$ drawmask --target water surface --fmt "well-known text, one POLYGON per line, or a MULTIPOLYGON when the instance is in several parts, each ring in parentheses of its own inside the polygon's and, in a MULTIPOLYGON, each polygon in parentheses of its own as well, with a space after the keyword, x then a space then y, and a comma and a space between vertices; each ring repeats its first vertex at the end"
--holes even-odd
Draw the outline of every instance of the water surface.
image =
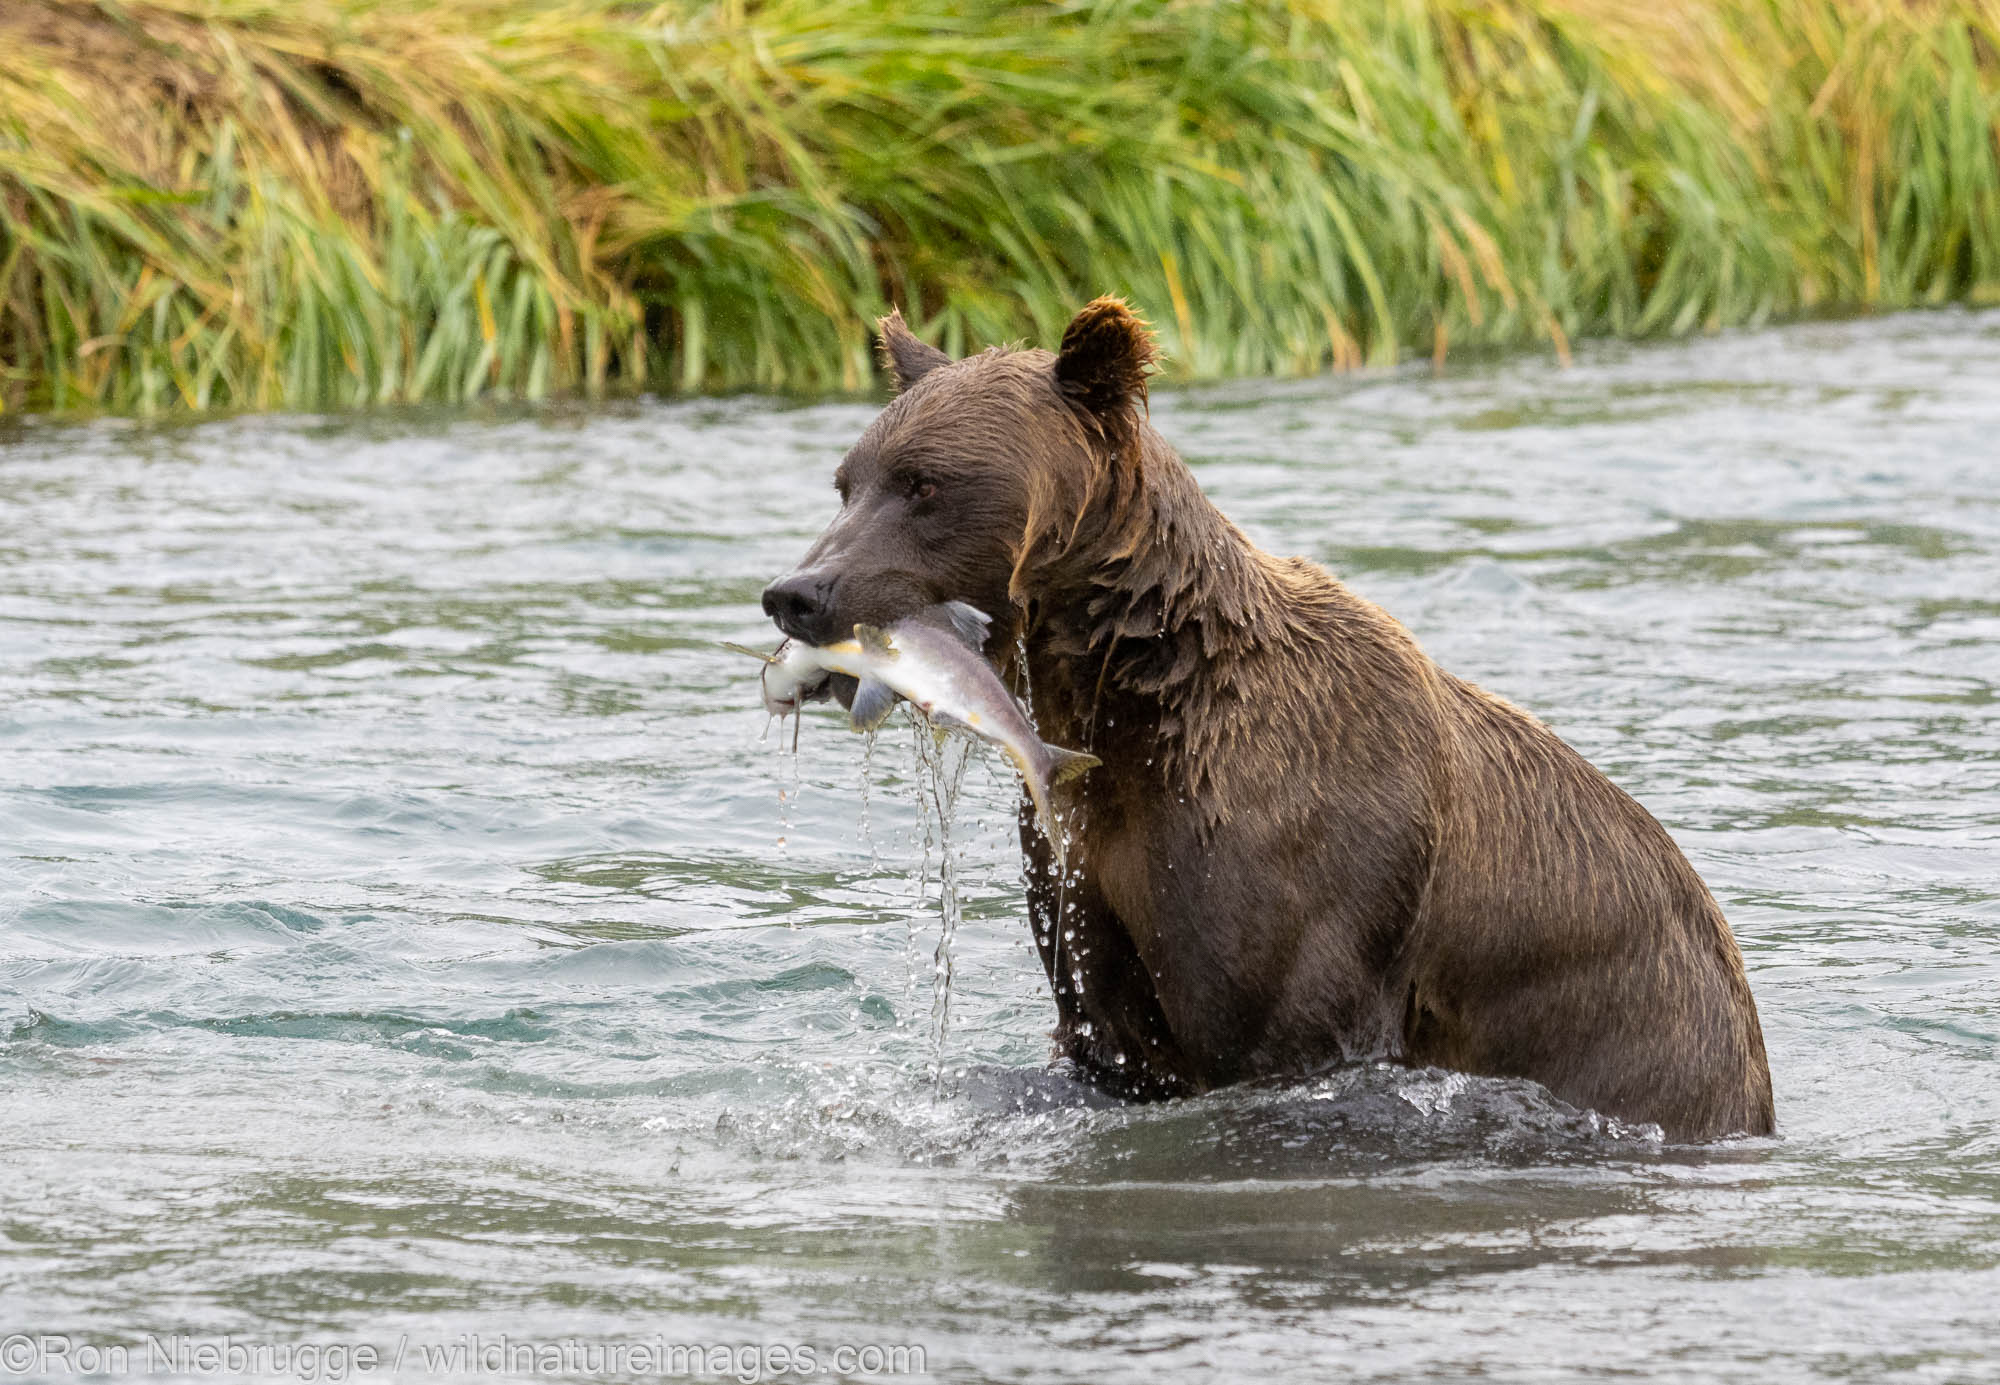
POLYGON ((148 1333, 408 1347, 402 1379, 492 1378, 416 1366, 416 1348, 463 1340, 919 1346, 927 1376, 947 1380, 1372 1379, 1963 1380, 2000 1378, 2000 315, 1945 313, 1586 351, 1567 372, 1537 360, 1165 394, 1152 411, 1218 502, 1265 545, 1314 557, 1402 618, 1443 664, 1533 709, 1656 813, 1718 893, 1740 938, 1771 1051, 1782 1138, 1695 1152, 1606 1128, 1523 1085, 1385 1070, 1146 1108, 1103 1107, 1038 1076, 1051 1011, 1023 922, 1008 776, 975 757, 953 829, 964 904, 942 1085, 932 1082, 931 895, 907 728, 866 747, 820 711, 793 761, 755 706, 749 669, 714 640, 771 641, 756 595, 829 517, 831 467, 873 410, 740 399, 480 417, 254 418, 181 427, 15 425, 0 440, 0 1330, 135 1343, 148 1333))

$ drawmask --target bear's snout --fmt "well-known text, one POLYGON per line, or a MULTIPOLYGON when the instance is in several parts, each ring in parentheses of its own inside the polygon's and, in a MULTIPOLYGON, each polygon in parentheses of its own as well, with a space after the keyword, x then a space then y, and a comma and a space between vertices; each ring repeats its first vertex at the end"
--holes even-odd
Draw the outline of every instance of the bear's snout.
POLYGON ((809 645, 825 645, 843 633, 831 628, 831 596, 838 577, 819 569, 801 569, 776 580, 762 594, 762 608, 785 635, 809 645))

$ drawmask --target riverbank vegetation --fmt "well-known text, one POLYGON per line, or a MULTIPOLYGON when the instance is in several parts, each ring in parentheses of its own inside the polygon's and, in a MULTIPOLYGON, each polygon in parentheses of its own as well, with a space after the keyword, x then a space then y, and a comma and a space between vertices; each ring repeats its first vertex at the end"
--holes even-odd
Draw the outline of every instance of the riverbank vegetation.
POLYGON ((855 390, 871 383, 870 322, 892 302, 950 352, 1016 338, 1051 343, 1076 305, 1100 292, 1123 292, 1156 321, 1171 370, 1184 377, 1317 371, 1482 346, 1687 332, 1808 312, 2000 299, 2000 0, 1275 0, 1252 4, 818 0, 653 5, 603 0, 14 0, 0 9, 0 404, 9 409, 169 411, 581 394, 621 388, 855 390))

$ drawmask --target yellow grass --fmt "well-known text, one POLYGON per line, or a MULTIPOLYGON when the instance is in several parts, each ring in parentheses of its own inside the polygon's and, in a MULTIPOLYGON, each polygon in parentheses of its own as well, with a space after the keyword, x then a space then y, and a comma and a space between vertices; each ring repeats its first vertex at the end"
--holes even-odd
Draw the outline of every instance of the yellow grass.
POLYGON ((160 411, 541 396, 634 387, 859 390, 872 381, 867 324, 893 301, 946 349, 1056 333, 1075 305, 1103 290, 1127 293, 1160 324, 1172 369, 1185 376, 1308 371, 1493 345, 1684 332, 1808 311, 2000 299, 2000 0, 1368 0, 1225 5, 800 0, 710 5, 518 0, 19 0, 0 8, 0 408, 160 411))

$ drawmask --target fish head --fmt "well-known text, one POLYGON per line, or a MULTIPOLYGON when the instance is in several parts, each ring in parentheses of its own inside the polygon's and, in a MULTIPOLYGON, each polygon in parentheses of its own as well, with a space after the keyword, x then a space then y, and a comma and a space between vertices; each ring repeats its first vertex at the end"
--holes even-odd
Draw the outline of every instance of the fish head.
POLYGON ((806 703, 825 699, 829 695, 831 676, 806 655, 797 642, 787 639, 771 656, 762 656, 766 661, 760 673, 760 687, 767 712, 774 716, 783 716, 795 713, 806 703))

